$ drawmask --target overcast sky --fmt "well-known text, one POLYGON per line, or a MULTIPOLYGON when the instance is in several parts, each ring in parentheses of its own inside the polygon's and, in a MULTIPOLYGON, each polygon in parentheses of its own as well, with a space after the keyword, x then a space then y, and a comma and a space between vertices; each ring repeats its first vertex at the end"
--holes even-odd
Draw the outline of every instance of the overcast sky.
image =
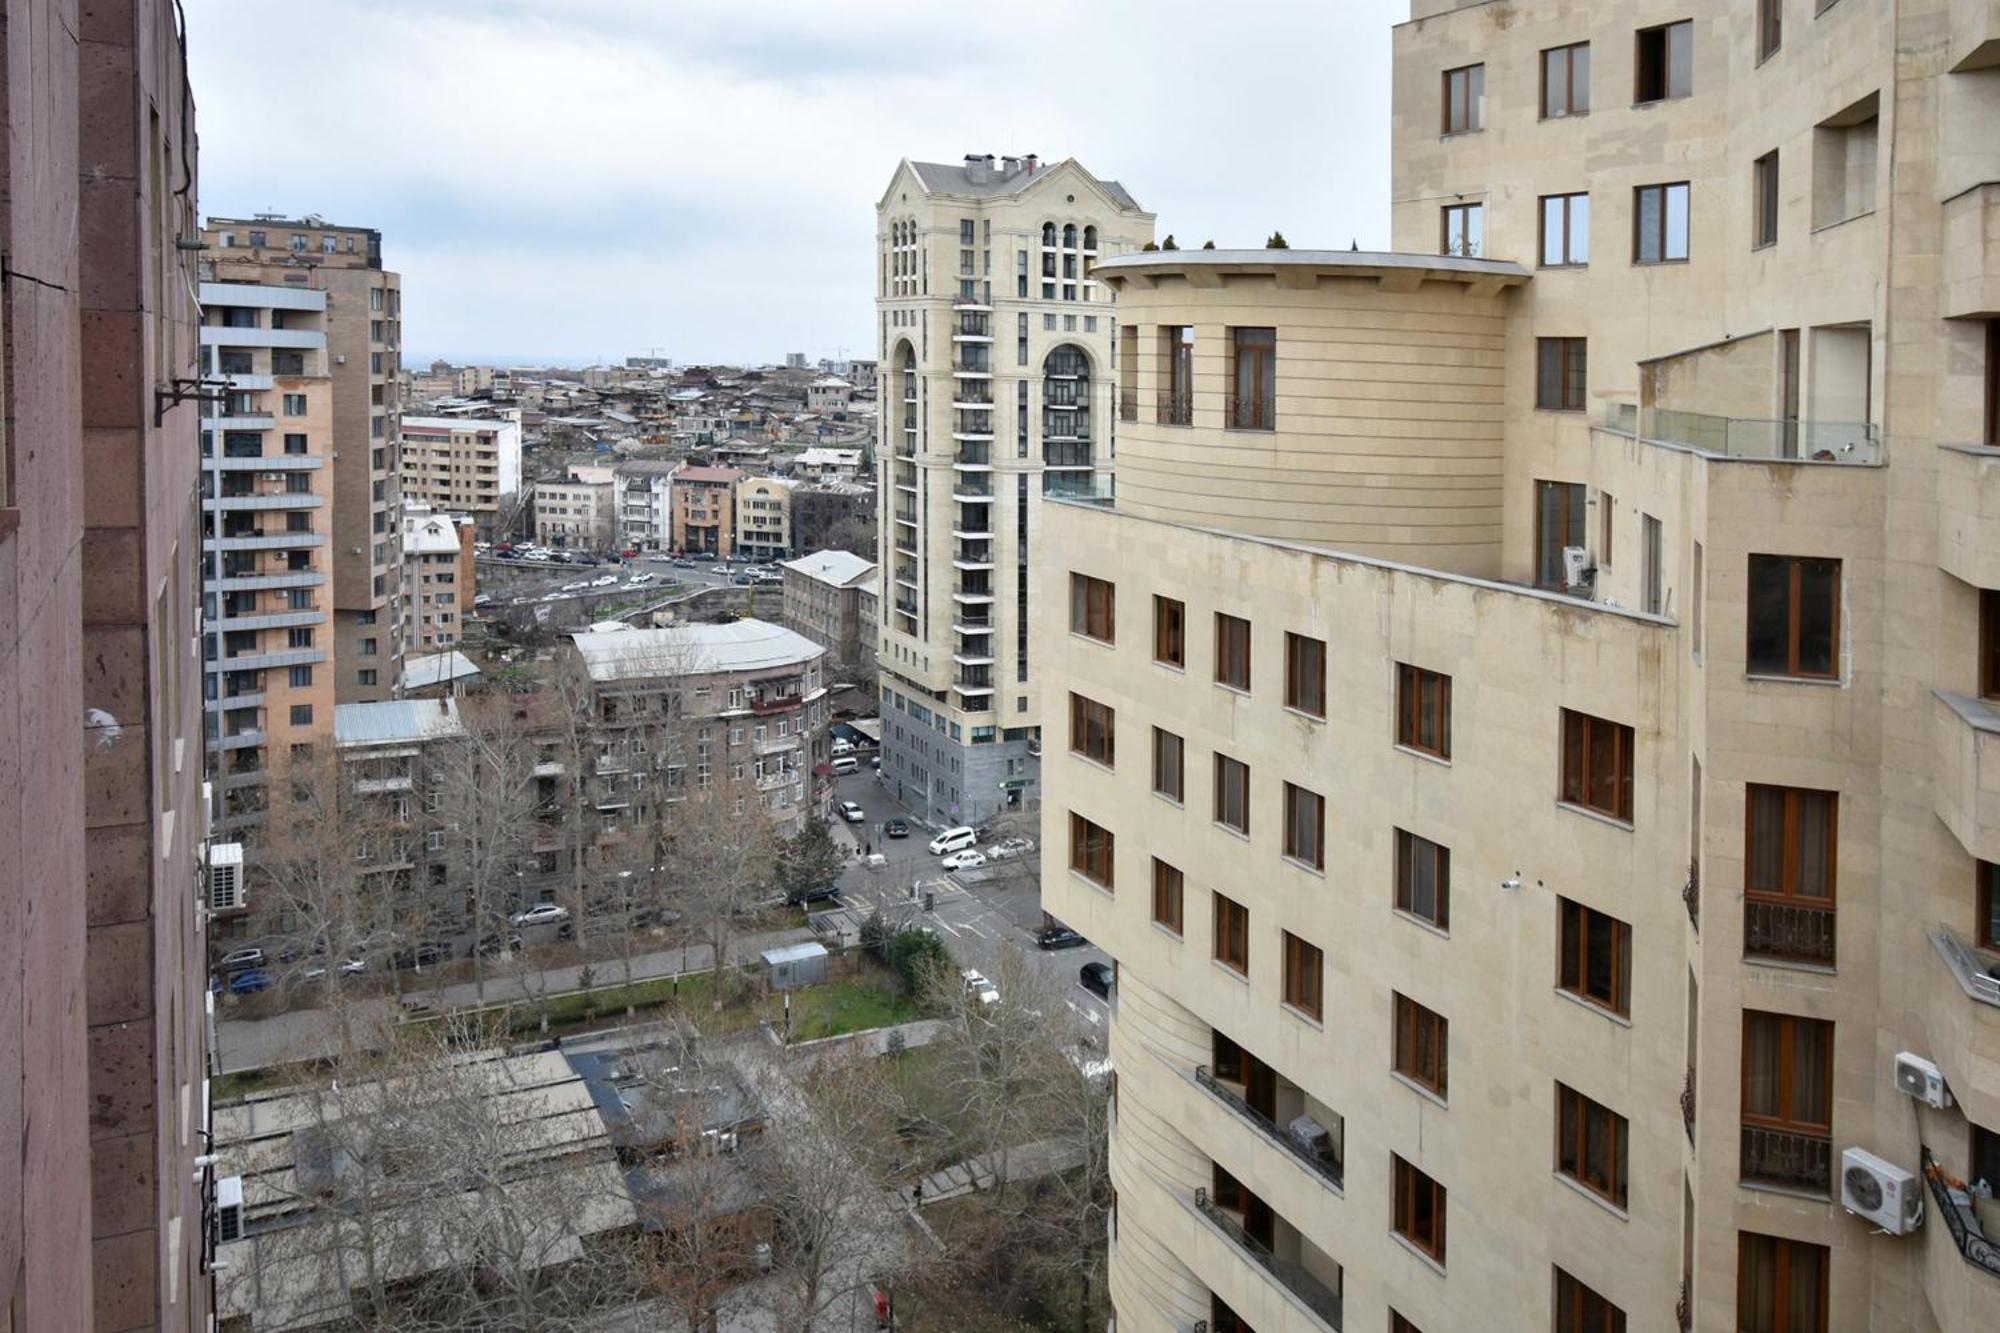
POLYGON ((402 272, 407 360, 590 362, 658 351, 679 361, 773 361, 794 350, 818 357, 873 355, 873 207, 900 157, 954 162, 969 152, 1075 157, 1096 174, 1119 179, 1184 244, 1259 245, 1275 226, 1297 247, 1387 245, 1389 27, 1409 12, 1400 0, 1098 0, 1093 4, 879 0, 855 5, 725 0, 191 0, 187 12, 201 147, 201 202, 208 215, 307 214, 382 230, 386 265, 402 272))

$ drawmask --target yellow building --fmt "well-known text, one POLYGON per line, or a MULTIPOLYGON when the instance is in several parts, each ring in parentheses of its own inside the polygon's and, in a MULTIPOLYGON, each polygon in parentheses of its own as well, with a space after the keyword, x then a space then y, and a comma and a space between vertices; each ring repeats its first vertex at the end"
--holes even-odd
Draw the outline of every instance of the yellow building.
POLYGON ((784 480, 770 477, 745 476, 735 484, 735 546, 737 555, 746 561, 775 562, 789 557, 792 543, 791 505, 792 484, 784 480))
POLYGON ((1118 294, 1120 415, 1117 500, 1042 507, 1037 673, 1058 683, 1043 777, 1044 905, 1115 956, 1112 1289, 1120 1331, 1690 1329, 1971 1332, 2000 1318, 2000 1176, 2000 818, 1981 765, 2000 727, 2000 477, 2000 28, 1991 5, 1853 0, 1651 9, 1609 4, 1418 4, 1395 35, 1394 252, 1194 251, 1104 259, 1096 276, 1118 294))

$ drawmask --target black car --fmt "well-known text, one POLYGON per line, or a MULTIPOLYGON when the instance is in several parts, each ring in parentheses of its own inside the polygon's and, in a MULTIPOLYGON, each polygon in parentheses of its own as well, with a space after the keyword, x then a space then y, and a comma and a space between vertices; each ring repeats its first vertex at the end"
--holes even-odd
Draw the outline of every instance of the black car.
POLYGON ((838 885, 830 883, 794 893, 786 901, 792 905, 809 905, 816 902, 837 900, 840 890, 838 885))
POLYGON ((1109 999, 1113 978, 1113 971, 1110 965, 1102 962, 1092 962, 1082 965, 1079 971, 1079 981, 1082 986, 1104 998, 1109 999))
POLYGON ((478 951, 482 956, 491 957, 507 952, 518 952, 522 946, 522 937, 516 933, 504 936, 497 934, 486 935, 479 944, 478 951))
POLYGON ((900 818, 892 818, 884 822, 883 831, 885 837, 898 839, 907 837, 909 833, 907 822, 900 818))
POLYGON ((1060 923, 1053 923, 1040 928, 1036 937, 1039 947, 1045 950, 1056 950, 1084 946, 1089 942, 1073 929, 1060 923))
POLYGON ((407 969, 422 966, 427 966, 450 959, 451 947, 442 943, 426 941, 392 955, 392 965, 398 969, 407 969))

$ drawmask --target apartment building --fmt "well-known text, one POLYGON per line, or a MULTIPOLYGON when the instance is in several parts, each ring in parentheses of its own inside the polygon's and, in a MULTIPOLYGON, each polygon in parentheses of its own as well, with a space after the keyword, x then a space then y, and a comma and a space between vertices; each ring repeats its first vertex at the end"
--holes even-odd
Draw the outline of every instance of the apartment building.
POLYGON ((835 664, 852 669, 872 662, 873 632, 865 632, 861 603, 862 588, 876 579, 877 565, 843 550, 821 550, 783 564, 783 623, 827 648, 835 664))
POLYGON ((670 461, 634 459, 622 462, 615 468, 618 512, 617 525, 622 548, 657 552, 670 544, 672 525, 672 477, 679 464, 670 461))
POLYGON ((402 441, 401 494, 405 500, 428 505, 435 510, 472 515, 481 541, 493 541, 521 487, 522 439, 519 420, 458 417, 401 417, 402 441))
POLYGON ((0 1326, 13 1330, 204 1330, 210 1326, 209 1174, 197 1164, 208 1119, 199 873, 203 837, 201 661, 197 630, 203 476, 196 402, 200 371, 195 257, 179 245, 197 226, 197 141, 173 5, 152 0, 93 7, 19 0, 0 22, 0 143, 0 247, 6 270, 0 300, 0 776, 0 1140, 0 1326))
POLYGON ((739 815, 758 802, 781 835, 795 834, 832 789, 813 780, 813 769, 828 758, 825 648, 792 630, 756 619, 719 624, 690 623, 657 629, 592 630, 574 634, 567 667, 578 680, 595 750, 587 776, 588 796, 602 822, 599 845, 654 822, 660 806, 698 794, 722 795, 739 815))
POLYGON ((748 476, 738 481, 735 490, 735 553, 744 560, 762 563, 785 559, 792 551, 791 484, 783 479, 766 476, 748 476))
POLYGON ((1114 354, 1112 296, 1091 272, 1102 259, 1137 250, 1153 238, 1153 220, 1118 182, 1098 179, 1078 163, 985 155, 955 165, 902 161, 878 201, 878 319, 882 371, 878 478, 883 616, 876 653, 882 673, 883 777, 927 818, 949 824, 974 822, 1036 798, 1038 698, 1029 668, 1030 574, 1039 500, 1045 494, 1108 494, 1114 425, 1109 392, 1114 354))
POLYGON ((1115 955, 1112 1293, 1121 1330, 1721 1329, 1969 1333, 2000 1313, 2000 1065, 2000 826, 1978 775, 2000 726, 2000 536, 1986 492, 2000 483, 2000 232, 2000 32, 1990 7, 1890 0, 1695 6, 1418 4, 1395 33, 1393 252, 1195 251, 1106 258, 1096 272, 1118 295, 1122 413, 1116 501, 1044 506, 1040 670, 1066 688, 1044 775, 1045 907, 1115 955))
POLYGON ((591 466, 571 467, 564 479, 537 481, 533 491, 535 540, 542 545, 601 552, 609 547, 616 527, 617 491, 612 469, 591 466))
POLYGON ((737 517, 735 511, 736 487, 745 474, 735 467, 684 464, 674 473, 671 482, 672 525, 671 536, 674 550, 690 554, 706 553, 726 558, 736 547, 737 517))
POLYGON ((427 506, 405 502, 403 509, 403 601, 406 617, 406 657, 435 654, 456 645, 462 637, 463 620, 475 594, 469 577, 472 531, 462 531, 453 516, 431 512, 427 506))
POLYGON ((326 373, 331 379, 333 447, 326 460, 331 515, 332 659, 336 699, 341 703, 391 698, 402 656, 401 562, 398 511, 400 484, 400 276, 383 268, 381 233, 372 229, 331 224, 313 215, 298 219, 264 213, 249 219, 209 218, 202 232, 205 276, 217 283, 320 293, 324 303, 320 328, 326 373))

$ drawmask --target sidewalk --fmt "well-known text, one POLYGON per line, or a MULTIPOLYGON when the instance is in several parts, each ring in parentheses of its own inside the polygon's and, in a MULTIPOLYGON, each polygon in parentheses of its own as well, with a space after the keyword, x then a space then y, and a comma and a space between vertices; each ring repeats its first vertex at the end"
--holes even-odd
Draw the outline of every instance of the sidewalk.
MULTIPOLYGON (((921 1192, 916 1198, 920 1206, 928 1206, 991 1188, 997 1183, 1001 1153, 988 1153, 924 1177, 918 1182, 921 1192)), ((1073 1169, 1083 1164, 1084 1155, 1080 1146, 1042 1139, 1006 1151, 1007 1180, 1014 1182, 1073 1169)))

